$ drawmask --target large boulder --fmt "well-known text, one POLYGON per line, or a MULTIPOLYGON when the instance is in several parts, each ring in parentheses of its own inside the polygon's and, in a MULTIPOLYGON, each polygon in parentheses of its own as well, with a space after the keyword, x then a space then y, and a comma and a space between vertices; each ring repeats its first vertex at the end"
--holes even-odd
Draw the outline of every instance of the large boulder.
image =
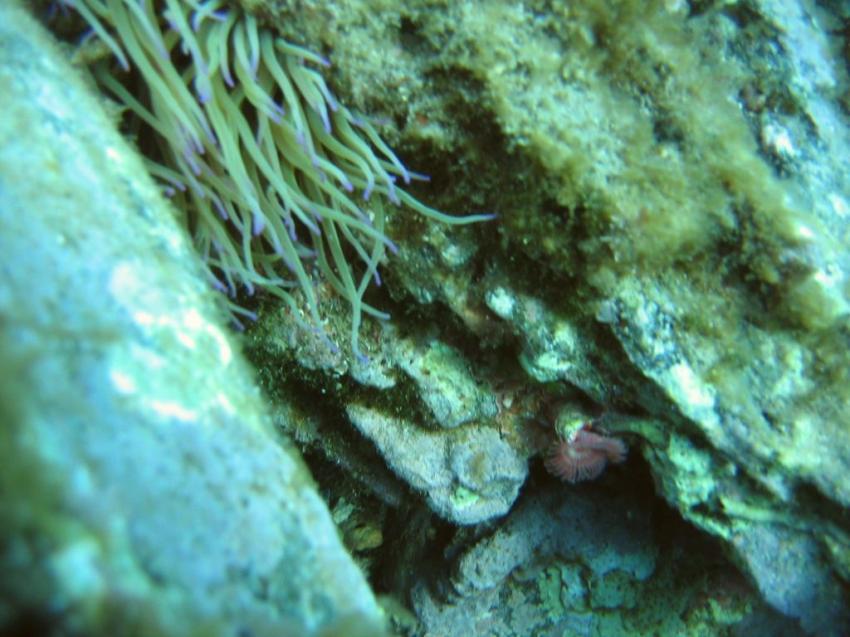
POLYGON ((26 635, 58 630, 64 634, 235 635, 375 634, 381 613, 365 580, 344 549, 329 514, 299 456, 273 429, 254 380, 219 312, 190 241, 148 175, 138 154, 122 139, 85 82, 46 33, 17 2, 0 3, 0 89, 3 113, 0 119, 0 323, 0 495, 0 563, 2 567, 0 631, 26 635))

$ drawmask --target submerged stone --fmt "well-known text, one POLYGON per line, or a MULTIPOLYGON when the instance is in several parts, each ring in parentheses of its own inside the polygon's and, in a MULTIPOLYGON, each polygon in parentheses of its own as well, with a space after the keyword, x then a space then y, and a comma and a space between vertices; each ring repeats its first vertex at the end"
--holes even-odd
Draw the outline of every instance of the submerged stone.
POLYGON ((191 244, 149 177, 141 160, 114 129, 89 90, 47 36, 18 3, 0 4, 0 83, 4 109, 0 122, 0 251, 3 271, 0 295, 0 408, 2 415, 0 454, 0 560, 3 572, 3 631, 33 621, 63 632, 93 635, 310 635, 324 630, 369 635, 380 629, 380 611, 368 585, 340 543, 334 523, 297 453, 274 433, 251 372, 224 324, 191 244))

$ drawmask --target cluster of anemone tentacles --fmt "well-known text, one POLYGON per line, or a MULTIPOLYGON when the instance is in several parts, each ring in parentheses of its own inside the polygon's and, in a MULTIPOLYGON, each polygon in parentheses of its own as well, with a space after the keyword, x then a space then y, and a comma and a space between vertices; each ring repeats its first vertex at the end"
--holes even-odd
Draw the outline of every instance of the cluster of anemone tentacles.
MULTIPOLYGON (((94 76, 155 137, 159 158, 146 160, 151 174, 162 183, 181 211, 207 267, 211 283, 234 299, 239 289, 261 288, 283 299, 297 317, 299 313, 290 291, 300 288, 310 315, 309 323, 322 330, 315 277, 328 282, 352 306, 351 348, 359 357, 358 334, 362 313, 382 318, 387 315, 364 301, 364 293, 372 280, 379 281, 377 269, 387 250, 396 250, 384 231, 388 204, 406 206, 434 220, 451 224, 464 224, 487 219, 487 215, 452 217, 422 204, 398 185, 418 176, 408 171, 369 123, 336 101, 316 68, 329 64, 324 58, 284 40, 246 11, 223 0, 62 0, 80 14, 113 55, 93 65, 94 76), (144 94, 131 90, 121 76, 132 72, 140 76, 144 94)), ((234 314, 251 314, 231 300, 228 305, 234 314)))

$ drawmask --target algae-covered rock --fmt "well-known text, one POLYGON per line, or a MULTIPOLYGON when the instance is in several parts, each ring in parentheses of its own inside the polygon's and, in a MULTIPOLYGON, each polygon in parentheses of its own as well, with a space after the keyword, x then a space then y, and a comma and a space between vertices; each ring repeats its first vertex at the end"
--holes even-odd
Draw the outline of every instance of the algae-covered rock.
POLYGON ((4 108, 0 123, 0 250, 3 272, 0 287, 0 437, 0 563, 0 632, 11 634, 162 635, 238 635, 375 634, 381 615, 367 583, 342 547, 329 514, 298 455, 274 433, 249 369, 217 311, 196 254, 134 152, 115 130, 98 103, 40 26, 16 3, 0 3, 0 91, 4 108))
MULTIPOLYGON (((848 134, 847 8, 840 2, 622 0, 449 2, 436 0, 305 3, 242 1, 289 39, 329 55, 328 82, 344 102, 372 119, 411 169, 432 174, 431 183, 410 186, 428 204, 452 213, 498 212, 497 221, 457 229, 407 214, 388 214, 385 231, 399 251, 380 264, 382 287, 372 286, 365 300, 391 318, 362 321, 359 358, 346 349, 351 310, 326 285, 316 284, 324 324, 315 331, 296 316, 308 306, 295 291, 295 306, 261 303, 259 324, 247 334, 251 357, 274 401, 278 423, 348 477, 347 492, 363 485, 400 516, 416 511, 395 533, 366 508, 345 514, 368 532, 353 543, 384 548, 384 573, 405 573, 394 592, 403 598, 412 585, 421 623, 439 634, 570 632, 579 634, 836 635, 848 634, 850 413, 850 290, 848 134), (566 488, 559 497, 536 461, 555 437, 566 404, 593 427, 624 439, 631 457, 596 484, 566 488), (603 539, 632 555, 624 530, 647 537, 635 520, 652 527, 657 559, 639 578, 625 568, 599 574, 589 562, 603 539), (745 582, 706 537, 665 536, 668 519, 649 514, 663 506, 661 497, 695 533, 708 533, 747 578, 745 582), (545 527, 545 560, 511 559, 524 534, 539 539, 545 527), (651 477, 653 494, 629 492, 633 481, 651 477), (577 532, 567 547, 552 538, 565 529, 577 532), (465 528, 449 531, 428 512, 465 528), (572 510, 591 521, 576 531, 572 510), (531 501, 510 512, 522 490, 531 501), (766 610, 750 585, 778 612, 766 610)), ((322 487, 342 502, 339 484, 322 487)))
MULTIPOLYGON (((719 572, 709 572, 717 548, 707 545, 680 546, 682 553, 663 551, 652 535, 653 520, 647 512, 638 510, 625 494, 606 494, 596 486, 582 491, 544 490, 523 501, 494 533, 480 539, 459 556, 452 566, 451 588, 447 591, 422 583, 413 590, 413 603, 427 631, 449 637, 484 633, 496 636, 576 634, 581 635, 643 634, 686 635, 716 635, 745 618, 758 617, 769 623, 774 634, 791 634, 792 623, 771 613, 740 580, 719 572)), ((682 532, 667 528, 669 536, 682 532)))
MULTIPOLYGON (((432 192, 438 205, 486 206, 499 212, 498 224, 459 236, 410 219, 393 219, 391 230, 401 249, 386 269, 395 333, 433 334, 460 347, 470 375, 493 390, 499 410, 488 422, 517 450, 533 455, 544 447, 534 423, 551 423, 565 392, 578 392, 601 427, 629 438, 631 453, 646 458, 658 492, 688 521, 717 538, 770 604, 800 622, 798 631, 839 636, 847 629, 850 528, 846 520, 850 464, 848 342, 850 253, 848 244, 848 135, 847 10, 841 3, 624 1, 447 3, 431 0, 390 7, 378 17, 362 21, 356 5, 347 4, 314 19, 311 32, 339 53, 335 75, 356 101, 395 118, 387 137, 407 143, 443 180, 432 192), (402 52, 381 65, 368 63, 378 49, 402 52), (783 560, 767 560, 768 547, 788 547, 783 560)), ((389 421, 400 416, 423 439, 430 435, 427 397, 393 371, 394 392, 368 400, 389 421)), ((747 612, 714 606, 713 619, 744 624, 747 612)), ((363 395, 352 385, 336 394, 341 404, 363 395)), ((390 356, 385 369, 402 369, 390 356)))
MULTIPOLYGON (((848 297, 847 200, 850 189, 845 165, 848 152, 845 8, 834 3, 817 9, 803 3, 671 3, 667 2, 495 3, 479 11, 458 3, 444 15, 417 14, 416 32, 431 49, 432 67, 473 78, 479 107, 497 124, 507 147, 527 161, 501 192, 499 248, 493 247, 486 277, 467 293, 466 317, 481 299, 522 341, 521 365, 537 380, 570 382, 609 409, 656 416, 655 426, 607 419, 607 425, 640 434, 660 491, 689 520, 722 539, 768 600, 814 634, 842 634, 847 629, 848 480, 848 297), (793 547, 781 561, 761 559, 767 545, 793 547)), ((407 276, 414 286, 429 277, 414 271, 407 276)), ((489 324, 478 333, 499 334, 489 324)))

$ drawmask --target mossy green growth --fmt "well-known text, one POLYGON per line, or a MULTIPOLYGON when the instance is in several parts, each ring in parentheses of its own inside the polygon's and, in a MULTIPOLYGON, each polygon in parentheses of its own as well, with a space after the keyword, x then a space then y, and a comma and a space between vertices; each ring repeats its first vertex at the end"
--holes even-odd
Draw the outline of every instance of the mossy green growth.
POLYGON ((473 491, 459 484, 452 493, 452 498, 453 506, 458 509, 468 508, 468 507, 472 506, 480 500, 480 496, 473 491))
POLYGON ((541 570, 536 579, 538 589, 538 593, 542 604, 547 610, 548 617, 553 620, 562 615, 565 609, 561 601, 561 581, 559 569, 554 566, 541 570))
POLYGON ((587 591, 581 576, 581 571, 579 567, 573 564, 563 563, 555 563, 541 570, 537 575, 536 582, 541 604, 546 609, 549 619, 556 620, 569 611, 585 610, 587 591))
MULTIPOLYGON (((691 152, 703 152, 708 140, 697 149, 681 140, 692 124, 689 116, 709 105, 723 116, 733 114, 733 105, 706 104, 725 80, 698 78, 690 72, 703 68, 682 15, 666 12, 663 2, 587 2, 547 6, 535 15, 530 7, 492 2, 485 10, 465 15, 471 37, 482 36, 462 63, 481 76, 489 90, 494 110, 507 134, 538 160, 551 177, 552 196, 573 215, 579 213, 594 242, 585 244, 585 251, 597 251, 604 236, 609 256, 628 263, 675 259, 703 248, 713 236, 706 229, 735 223, 729 214, 729 196, 702 166, 688 160, 691 152), (648 110, 648 100, 666 99, 648 110), (683 96, 698 89, 687 101, 683 96)), ((557 260, 569 233, 553 231, 546 220, 527 215, 505 219, 521 239, 527 236, 534 249, 557 260)), ((698 131, 713 142, 738 134, 746 125, 738 115, 733 119, 735 131, 698 131)))
POLYGON ((589 587, 591 606, 595 608, 615 608, 626 609, 634 607, 639 597, 640 591, 640 584, 627 574, 621 571, 613 571, 600 577, 594 578, 589 587))
POLYGON ((475 77, 483 86, 484 99, 510 144, 531 161, 521 179, 535 185, 537 196, 532 209, 501 210, 501 225, 514 246, 558 273, 587 282, 605 295, 613 292, 623 275, 654 275, 676 269, 703 280, 705 271, 716 273, 731 250, 737 251, 734 267, 753 281, 760 295, 781 299, 779 317, 810 330, 828 327, 848 311, 846 283, 829 284, 814 266, 804 265, 799 273, 788 272, 788 257, 807 264, 804 246, 835 248, 805 204, 799 202, 765 157, 740 96, 757 84, 774 104, 783 88, 760 78, 725 46, 735 29, 767 29, 757 22, 742 28, 712 9, 703 16, 689 16, 686 3, 635 0, 556 3, 541 0, 522 4, 494 2, 474 10, 465 3, 454 5, 423 27, 438 43, 441 32, 454 34, 445 45, 445 65, 475 77))

